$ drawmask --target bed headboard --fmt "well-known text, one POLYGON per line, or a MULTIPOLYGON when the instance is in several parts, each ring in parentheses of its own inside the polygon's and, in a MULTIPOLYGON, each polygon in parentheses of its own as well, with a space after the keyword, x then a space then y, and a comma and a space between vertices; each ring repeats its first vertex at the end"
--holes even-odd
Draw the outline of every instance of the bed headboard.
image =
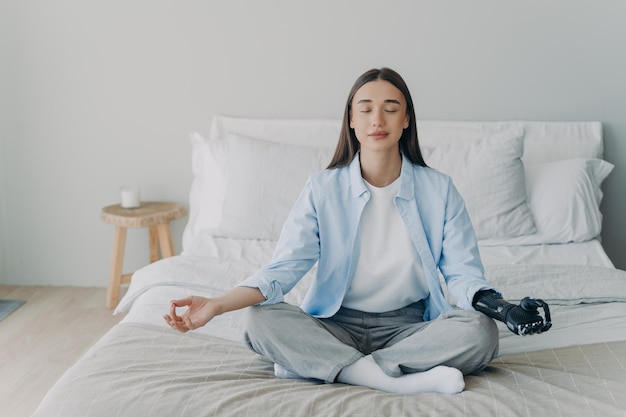
POLYGON ((603 158, 603 150, 602 127, 601 123, 596 121, 588 122, 554 122, 520 121, 479 122, 469 121, 418 121, 418 133, 421 145, 425 146, 445 142, 453 143, 453 141, 479 139, 492 134, 516 128, 522 128, 524 132, 524 151, 523 162, 530 164, 577 158, 603 158))

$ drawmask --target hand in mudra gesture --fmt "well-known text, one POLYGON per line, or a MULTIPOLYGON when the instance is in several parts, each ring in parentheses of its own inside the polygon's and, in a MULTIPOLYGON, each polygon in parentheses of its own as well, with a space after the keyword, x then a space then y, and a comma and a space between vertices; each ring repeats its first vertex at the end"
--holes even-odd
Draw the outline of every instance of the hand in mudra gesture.
POLYGON ((217 303, 212 299, 193 295, 182 299, 171 301, 169 313, 164 316, 165 321, 174 329, 183 333, 203 326, 220 313, 217 303), (187 310, 179 316, 176 311, 176 307, 187 307, 187 310))
POLYGON ((169 313, 163 316, 164 319, 170 327, 183 333, 203 326, 215 317, 226 312, 241 309, 261 302, 266 299, 258 288, 248 287, 236 287, 226 293, 214 298, 209 298, 193 295, 180 299, 171 301, 169 313), (187 310, 179 316, 175 310, 181 307, 187 307, 187 310))

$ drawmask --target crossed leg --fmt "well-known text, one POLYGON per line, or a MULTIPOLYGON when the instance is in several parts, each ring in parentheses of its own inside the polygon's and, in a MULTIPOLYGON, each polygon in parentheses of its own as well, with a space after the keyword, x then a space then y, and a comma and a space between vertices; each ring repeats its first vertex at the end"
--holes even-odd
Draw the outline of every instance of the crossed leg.
POLYGON ((395 334, 384 347, 367 356, 356 347, 348 333, 338 335, 335 325, 334 335, 321 321, 305 313, 297 307, 283 303, 273 305, 251 307, 249 315, 246 336, 247 343, 253 350, 274 362, 277 376, 288 377, 299 376, 323 380, 330 383, 335 381, 354 385, 360 385, 388 392, 406 393, 427 392, 454 393, 462 391, 464 387, 463 374, 480 371, 497 353, 497 328, 491 319, 477 312, 456 310, 444 313, 436 320, 411 327, 395 334))

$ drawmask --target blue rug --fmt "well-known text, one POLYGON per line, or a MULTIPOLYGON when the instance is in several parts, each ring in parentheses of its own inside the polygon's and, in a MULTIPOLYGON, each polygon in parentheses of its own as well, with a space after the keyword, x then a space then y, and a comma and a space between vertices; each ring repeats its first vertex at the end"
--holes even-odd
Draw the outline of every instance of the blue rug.
POLYGON ((23 300, 0 300, 0 322, 26 302, 23 300))

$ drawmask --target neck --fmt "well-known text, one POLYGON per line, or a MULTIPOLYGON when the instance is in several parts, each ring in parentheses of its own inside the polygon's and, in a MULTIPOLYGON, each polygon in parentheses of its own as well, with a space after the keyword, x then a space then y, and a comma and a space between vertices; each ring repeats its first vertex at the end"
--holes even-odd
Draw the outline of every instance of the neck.
POLYGON ((360 153, 360 160, 361 172, 363 179, 373 186, 381 188, 387 186, 397 179, 400 175, 402 163, 402 158, 400 153, 397 151, 388 153, 360 153))

